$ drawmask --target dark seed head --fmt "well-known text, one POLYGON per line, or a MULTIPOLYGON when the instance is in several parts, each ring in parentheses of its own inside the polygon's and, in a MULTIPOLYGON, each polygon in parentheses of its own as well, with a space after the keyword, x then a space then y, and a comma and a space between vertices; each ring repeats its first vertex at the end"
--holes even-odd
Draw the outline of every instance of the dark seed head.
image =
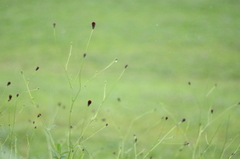
POLYGON ((56 23, 53 23, 53 27, 55 28, 56 27, 56 23))
POLYGON ((18 95, 20 94, 16 94, 16 97, 20 96, 18 95))
POLYGON ((94 29, 96 24, 95 22, 92 22, 92 29, 94 29))
POLYGON ((106 123, 106 126, 108 126, 108 123, 106 123))
POLYGON ((128 66, 128 64, 126 64, 125 67, 126 69, 128 66))
POLYGON ((90 106, 92 102, 91 100, 88 100, 88 106, 90 106))
POLYGON ((42 114, 40 112, 37 116, 37 117, 41 117, 42 114))
POLYGON ((182 122, 185 122, 187 120, 184 118, 183 117, 182 122))
POLYGON ((7 85, 8 86, 12 83, 10 82, 8 82, 7 85))
POLYGON ((213 114, 214 110, 215 109, 211 109, 211 113, 213 114))
POLYGON ((121 98, 117 98, 117 99, 120 103, 121 99, 121 98))
POLYGON ((137 138, 135 138, 134 142, 137 142, 137 138))
POLYGON ((168 120, 168 117, 165 117, 165 120, 168 120))
POLYGON ((189 80, 188 85, 191 85, 191 82, 189 80))
POLYGON ((35 70, 37 70, 35 71, 39 70, 39 66, 37 66, 35 70))
POLYGON ((10 101, 12 99, 12 95, 10 93, 8 101, 10 101))
POLYGON ((85 52, 83 55, 84 59, 85 58, 87 54, 85 52))

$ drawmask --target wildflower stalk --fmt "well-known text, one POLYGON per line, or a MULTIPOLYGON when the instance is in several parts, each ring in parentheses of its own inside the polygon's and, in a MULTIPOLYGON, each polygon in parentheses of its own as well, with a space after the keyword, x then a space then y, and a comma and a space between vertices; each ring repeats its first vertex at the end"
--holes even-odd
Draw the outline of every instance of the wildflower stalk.
MULTIPOLYGON (((72 98, 69 114, 69 124, 68 141, 68 149, 69 155, 68 153, 68 158, 70 158, 71 152, 71 140, 72 128, 72 124, 71 126, 72 121, 71 116, 72 118, 72 112, 74 104, 82 88, 81 83, 81 74, 84 61, 86 54, 87 53, 84 53, 84 57, 81 65, 80 68, 78 75, 79 79, 79 88, 75 96, 75 97, 72 98)), ((72 45, 71 45, 69 54, 66 64, 65 68, 65 72, 67 76, 69 84, 70 84, 70 88, 72 89, 72 86, 70 78, 67 71, 68 64, 71 56, 72 50, 72 45)), ((87 51, 89 45, 93 32, 95 25, 94 21, 92 24, 92 30, 90 34, 90 36, 88 40, 85 52, 87 51), (94 28, 93 26, 94 23, 94 28)))

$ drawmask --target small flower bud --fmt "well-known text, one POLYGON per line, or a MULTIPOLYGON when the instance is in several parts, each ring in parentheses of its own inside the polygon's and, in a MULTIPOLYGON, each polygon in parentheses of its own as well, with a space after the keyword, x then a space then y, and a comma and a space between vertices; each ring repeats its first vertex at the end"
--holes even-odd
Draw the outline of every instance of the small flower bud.
POLYGON ((91 100, 88 100, 88 106, 90 106, 92 102, 91 100))
POLYGON ((20 94, 16 94, 16 97, 20 96, 18 95, 20 94))
POLYGON ((38 118, 41 117, 42 114, 40 112, 37 116, 38 118))
POLYGON ((168 117, 165 117, 165 120, 168 120, 168 117))
POLYGON ((37 70, 35 71, 39 70, 39 66, 37 66, 35 70, 37 70))
POLYGON ((87 54, 85 52, 83 55, 84 59, 85 58, 87 54))
POLYGON ((135 138, 134 142, 137 142, 137 138, 135 138))
POLYGON ((188 85, 191 85, 191 82, 189 80, 188 85))
POLYGON ((215 109, 211 109, 211 113, 213 114, 214 110, 215 109))
POLYGON ((106 123, 106 126, 108 126, 108 123, 106 123))
POLYGON ((126 64, 125 67, 126 69, 128 66, 128 64, 126 64))
POLYGON ((56 23, 53 23, 53 27, 55 28, 56 27, 56 23))
POLYGON ((96 24, 95 22, 92 22, 92 29, 94 29, 96 24))
POLYGON ((9 101, 12 99, 12 95, 10 93, 9 98, 8 102, 9 101))
POLYGON ((12 83, 10 82, 8 82, 7 85, 8 86, 12 83))
POLYGON ((183 117, 182 122, 185 122, 187 120, 184 118, 183 117))

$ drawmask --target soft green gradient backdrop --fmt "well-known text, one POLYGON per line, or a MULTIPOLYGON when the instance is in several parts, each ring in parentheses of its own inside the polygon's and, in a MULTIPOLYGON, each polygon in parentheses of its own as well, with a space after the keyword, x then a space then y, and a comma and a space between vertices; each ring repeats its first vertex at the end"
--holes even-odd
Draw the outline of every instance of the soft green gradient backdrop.
MULTIPOLYGON (((4 90, 8 81, 13 82, 1 99, 2 104, 7 101, 8 94, 20 93, 26 90, 20 72, 24 71, 26 77, 30 78, 37 65, 41 68, 32 79, 30 86, 34 89, 39 87, 41 89, 33 93, 40 110, 44 114, 47 125, 58 124, 57 130, 53 134, 57 141, 65 135, 60 133, 65 131, 71 94, 63 68, 68 56, 71 42, 73 46, 72 56, 69 66, 69 72, 74 77, 77 73, 91 30, 91 22, 96 21, 96 26, 87 52, 87 56, 83 70, 83 82, 94 75, 95 71, 105 67, 109 63, 117 57, 118 62, 92 82, 84 89, 76 105, 81 105, 74 108, 74 120, 78 121, 87 100, 92 99, 93 103, 92 110, 96 109, 103 96, 104 81, 107 81, 108 91, 126 64, 130 65, 126 72, 105 103, 99 118, 106 118, 107 123, 116 124, 115 128, 111 127, 93 140, 94 146, 90 142, 89 151, 94 154, 100 147, 106 148, 96 155, 112 158, 112 152, 117 151, 121 137, 116 130, 118 126, 123 135, 129 123, 136 116, 157 107, 157 114, 148 116, 138 123, 129 134, 129 141, 125 143, 131 145, 132 134, 139 133, 139 151, 143 148, 149 149, 157 138, 160 130, 144 131, 164 116, 170 116, 161 109, 162 103, 178 121, 185 117, 188 122, 189 127, 187 135, 194 144, 197 133, 199 120, 205 122, 210 106, 219 114, 233 104, 239 102, 240 81, 240 29, 239 12, 240 2, 236 0, 181 0, 126 0, 118 1, 102 0, 76 1, 49 0, 35 1, 27 0, 15 1, 0 0, 0 35, 1 39, 0 46, 0 91, 4 90), (55 122, 50 122, 56 112, 58 101, 66 105, 66 109, 59 111, 55 122), (204 96, 217 83, 216 89, 208 97, 204 96), (55 43, 52 23, 56 22, 56 43, 55 43), (117 102, 118 96, 123 101, 117 102), (202 107, 203 113, 199 115, 202 107), (187 85, 190 80, 191 86, 187 85)), ((22 125, 29 125, 27 120, 36 116, 36 110, 32 110, 26 94, 23 93, 19 106, 26 105, 23 113, 29 114, 18 118, 22 125)), ((173 158, 181 145, 176 144, 172 147, 163 144, 161 148, 165 151, 158 154, 159 149, 152 153, 153 157, 173 158)), ((240 110, 236 108, 231 113, 229 130, 232 138, 239 133, 238 123, 240 110)), ((218 121, 215 127, 222 123, 222 132, 217 137, 216 142, 224 143, 227 119, 227 115, 218 121)), ((43 150, 32 150, 30 154, 37 157, 43 155, 45 143, 36 140, 43 150)), ((223 144, 217 144, 214 158, 219 158, 223 144)), ((8 124, 6 114, 1 114, 1 120, 3 126, 8 124)), ((226 154, 225 159, 236 148, 237 144, 233 143, 231 148, 226 154)), ((192 153, 189 149, 189 153, 183 153, 182 158, 190 157, 192 153)), ((172 118, 171 126, 165 128, 167 132, 174 124, 172 118)), ((179 139, 179 143, 183 143, 186 139, 179 139)), ((25 133, 19 126, 20 132, 25 133)), ((215 132, 216 128, 208 132, 215 132)))

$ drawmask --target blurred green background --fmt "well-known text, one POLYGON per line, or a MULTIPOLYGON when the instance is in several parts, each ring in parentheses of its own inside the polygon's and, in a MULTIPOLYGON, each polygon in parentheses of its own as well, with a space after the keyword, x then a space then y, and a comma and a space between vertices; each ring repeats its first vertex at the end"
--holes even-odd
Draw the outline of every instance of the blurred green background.
MULTIPOLYGON (((0 75, 2 96, 0 100, 4 108, 11 104, 7 102, 9 94, 21 93, 18 105, 20 111, 24 104, 24 111, 17 116, 19 122, 15 132, 21 132, 24 137, 25 131, 21 129, 26 125, 27 132, 29 128, 28 120, 32 120, 40 112, 45 115, 46 125, 57 124, 57 130, 53 133, 57 143, 60 137, 64 137, 63 130, 67 130, 68 111, 72 92, 77 91, 69 89, 68 82, 63 68, 68 58, 71 42, 73 46, 72 55, 69 65, 69 73, 73 79, 77 75, 82 57, 85 52, 91 29, 91 22, 97 22, 87 51, 87 55, 83 69, 83 83, 115 59, 119 59, 112 67, 92 81, 82 91, 74 109, 74 119, 76 123, 83 112, 84 106, 90 98, 93 102, 92 111, 96 110, 102 99, 105 80, 107 83, 107 91, 109 91, 126 64, 130 65, 124 75, 112 92, 100 112, 99 119, 95 124, 99 126, 100 119, 116 126, 110 128, 89 142, 89 152, 94 153, 99 151, 98 157, 111 158, 115 155, 111 153, 118 150, 119 143, 131 120, 137 116, 153 109, 158 110, 135 125, 129 133, 129 139, 126 145, 131 144, 131 134, 139 134, 139 149, 149 149, 153 143, 157 140, 160 130, 145 131, 153 126, 155 122, 160 121, 162 117, 171 115, 175 118, 166 129, 166 131, 183 118, 187 119, 189 142, 194 144, 196 139, 199 121, 206 123, 210 107, 220 114, 230 106, 239 102, 240 56, 240 28, 239 13, 240 1, 234 0, 229 1, 223 0, 152 0, 148 1, 140 0, 131 0, 113 1, 107 0, 99 1, 95 0, 83 1, 74 0, 70 1, 51 0, 33 1, 28 0, 20 1, 14 1, 0 0, 0 32, 1 42, 0 75), (26 88, 20 73, 23 69, 25 77, 31 79, 30 85, 31 89, 41 88, 33 93, 36 102, 39 106, 39 111, 31 107, 30 100, 25 92, 26 88), (66 109, 58 111, 57 105, 60 102, 66 105, 66 109), (56 23, 56 43, 54 35, 53 23, 56 23), (7 81, 13 82, 11 86, 5 91, 7 81), (39 71, 31 78, 37 66, 41 67, 39 71), (209 96, 205 95, 215 86, 217 86, 209 96), (162 110, 163 104, 170 113, 162 110), (55 120, 50 122, 53 118, 52 114, 56 114, 55 120), (121 102, 116 101, 120 98, 121 102)), ((182 144, 168 144, 161 146, 152 153, 153 158, 174 158, 182 144), (164 149, 164 152, 158 153, 159 149, 164 149)), ((240 133, 238 127, 240 109, 236 108, 229 112, 229 140, 240 133)), ((219 158, 221 152, 224 145, 226 126, 222 126, 222 131, 216 137, 216 143, 220 143, 213 146, 215 154, 212 158, 219 158)), ((1 117, 2 127, 6 126, 12 119, 11 113, 2 113, 1 117)), ((215 132, 218 125, 227 125, 228 115, 220 118, 209 133, 215 132)), ((42 157, 46 143, 42 143, 42 151, 34 149, 34 145, 29 153, 33 156, 42 157)), ((228 157, 237 147, 238 143, 233 142, 224 157, 228 157)), ((181 152, 177 158, 190 158, 192 152, 189 148, 189 152, 181 152)), ((19 138, 19 144, 24 143, 24 139, 19 138)), ((19 150, 21 155, 25 155, 24 150, 19 150)), ((180 139, 179 143, 184 143, 185 139, 180 139)), ((237 153, 234 157, 239 157, 237 153)))

